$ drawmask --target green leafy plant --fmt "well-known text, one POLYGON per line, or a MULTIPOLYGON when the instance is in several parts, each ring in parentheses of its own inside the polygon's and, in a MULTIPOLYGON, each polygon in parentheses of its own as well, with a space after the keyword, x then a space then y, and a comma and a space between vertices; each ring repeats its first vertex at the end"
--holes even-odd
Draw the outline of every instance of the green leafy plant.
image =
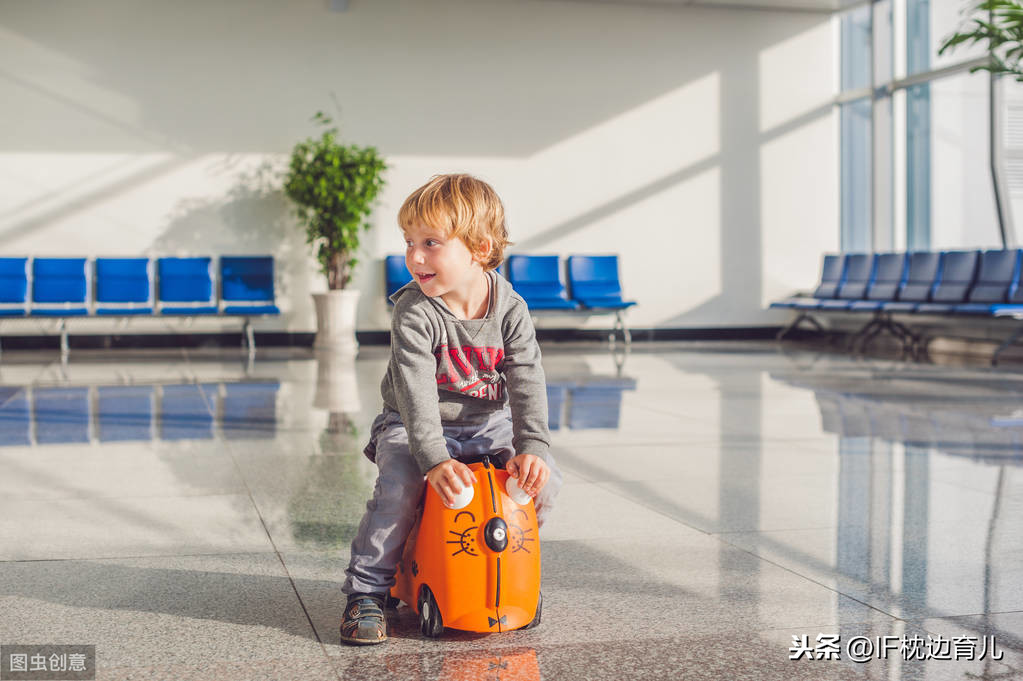
POLYGON ((975 44, 982 41, 986 42, 991 58, 989 63, 971 68, 971 72, 986 70, 996 74, 1012 74, 1017 81, 1023 81, 1023 66, 1020 61, 1023 57, 1023 5, 1013 0, 984 0, 975 5, 967 12, 967 16, 957 32, 945 38, 938 51, 939 55, 953 51, 962 44, 975 44))
POLYGON ((312 119, 326 128, 321 135, 300 141, 292 150, 289 167, 284 177, 284 194, 296 205, 295 216, 306 231, 307 242, 314 246, 316 256, 332 290, 344 289, 349 283, 356 263, 361 231, 370 228, 369 218, 376 198, 385 183, 383 176, 387 166, 375 147, 342 144, 339 140, 339 133, 331 118, 320 111, 312 119))

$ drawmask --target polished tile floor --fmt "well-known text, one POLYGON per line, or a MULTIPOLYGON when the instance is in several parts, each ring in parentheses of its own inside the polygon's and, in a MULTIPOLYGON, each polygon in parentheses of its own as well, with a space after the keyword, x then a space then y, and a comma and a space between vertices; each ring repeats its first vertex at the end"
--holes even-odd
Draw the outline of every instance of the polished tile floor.
POLYGON ((74 355, 65 367, 48 355, 6 353, 0 366, 0 644, 95 644, 99 679, 815 679, 1023 679, 1023 373, 1013 370, 908 364, 802 351, 783 354, 772 344, 639 344, 629 356, 613 355, 604 346, 545 346, 554 452, 567 478, 556 514, 542 533, 545 608, 536 630, 488 636, 451 632, 440 640, 422 638, 407 607, 391 614, 391 641, 369 649, 340 646, 337 635, 348 546, 376 471, 359 453, 377 409, 386 348, 366 347, 354 363, 270 348, 249 366, 233 352, 168 351, 74 355))

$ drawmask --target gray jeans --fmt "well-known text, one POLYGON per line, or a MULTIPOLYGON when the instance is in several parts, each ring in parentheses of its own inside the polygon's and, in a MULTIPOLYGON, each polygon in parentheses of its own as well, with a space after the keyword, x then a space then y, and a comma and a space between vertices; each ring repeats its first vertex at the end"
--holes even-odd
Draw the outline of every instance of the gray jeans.
MULTIPOLYGON (((356 536, 351 545, 351 558, 342 591, 347 594, 358 592, 384 592, 393 587, 395 570, 408 535, 415 521, 415 517, 425 480, 410 452, 407 432, 396 411, 384 411, 374 422, 367 454, 374 450, 378 473, 373 496, 368 503, 356 536)), ((462 426, 444 426, 443 432, 449 452, 454 459, 466 459, 487 454, 503 464, 514 455, 512 447, 512 427, 510 410, 493 413, 485 423, 462 426)), ((562 476, 551 456, 546 461, 551 470, 550 478, 535 500, 538 524, 542 525, 562 484, 562 476)))

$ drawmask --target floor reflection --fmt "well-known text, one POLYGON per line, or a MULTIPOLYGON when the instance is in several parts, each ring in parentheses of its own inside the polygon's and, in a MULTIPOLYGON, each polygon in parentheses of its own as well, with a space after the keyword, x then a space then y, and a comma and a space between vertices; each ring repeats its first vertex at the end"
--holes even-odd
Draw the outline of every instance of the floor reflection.
POLYGON ((942 377, 928 371, 886 374, 842 368, 837 371, 808 370, 770 373, 773 380, 814 392, 822 431, 836 436, 838 462, 831 567, 813 559, 801 561, 807 545, 788 544, 783 533, 750 541, 775 542, 774 547, 761 549, 764 555, 787 555, 785 560, 814 574, 830 574, 839 589, 902 617, 933 617, 1023 609, 1019 585, 1023 583, 1023 448, 1023 423, 1013 415, 1023 397, 1012 382, 1005 386, 996 376, 987 382, 978 374, 942 377))
POLYGON ((237 649, 239 656, 268 659, 307 645, 316 661, 344 679, 641 679, 649 678, 884 679, 1023 679, 1023 379, 1012 373, 778 354, 770 344, 643 344, 625 358, 600 347, 544 346, 553 449, 566 478, 556 515, 543 531, 544 623, 535 630, 490 636, 449 632, 439 641, 422 637, 409 608, 394 615, 391 642, 368 650, 340 646, 337 636, 348 547, 373 487, 376 469, 361 453, 379 405, 387 348, 364 348, 355 361, 295 352, 239 366, 235 357, 73 360, 66 366, 5 364, 0 394, 0 642, 57 631, 68 642, 95 642, 108 658, 151 679, 180 661, 169 650, 205 663, 237 649), (895 655, 866 662, 788 659, 794 637, 818 637, 995 638, 1004 659, 918 660, 895 655))
POLYGON ((161 440, 166 441, 228 439, 273 439, 276 430, 278 382, 238 382, 169 384, 153 385, 112 385, 43 387, 37 386, 3 386, 0 390, 0 446, 75 444, 161 440))
POLYGON ((527 647, 511 647, 492 652, 486 651, 476 652, 464 651, 430 654, 389 654, 353 662, 343 667, 342 678, 351 680, 390 679, 399 679, 411 681, 540 681, 551 676, 542 676, 537 651, 527 647))

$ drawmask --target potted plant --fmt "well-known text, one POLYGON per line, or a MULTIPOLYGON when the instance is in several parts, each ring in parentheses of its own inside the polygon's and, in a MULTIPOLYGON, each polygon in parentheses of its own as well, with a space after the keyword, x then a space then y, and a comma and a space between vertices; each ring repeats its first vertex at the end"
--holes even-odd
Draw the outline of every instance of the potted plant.
POLYGON ((375 200, 384 184, 383 174, 387 166, 375 147, 342 144, 332 119, 319 111, 312 120, 325 127, 321 135, 303 140, 293 148, 288 169, 284 177, 284 193, 294 203, 296 220, 305 229, 307 242, 314 247, 316 257, 327 279, 328 293, 313 295, 317 317, 317 332, 314 347, 353 355, 358 348, 355 336, 355 319, 359 292, 348 288, 356 264, 361 232, 371 226, 369 219, 375 200))
POLYGON ((997 75, 1012 74, 1017 81, 1023 81, 1023 66, 1020 61, 1023 57, 1023 4, 1014 0, 983 0, 973 6, 959 31, 946 37, 939 49, 938 55, 954 50, 960 45, 965 43, 974 44, 983 40, 987 45, 990 56, 990 63, 971 68, 971 72, 987 70, 997 75))

